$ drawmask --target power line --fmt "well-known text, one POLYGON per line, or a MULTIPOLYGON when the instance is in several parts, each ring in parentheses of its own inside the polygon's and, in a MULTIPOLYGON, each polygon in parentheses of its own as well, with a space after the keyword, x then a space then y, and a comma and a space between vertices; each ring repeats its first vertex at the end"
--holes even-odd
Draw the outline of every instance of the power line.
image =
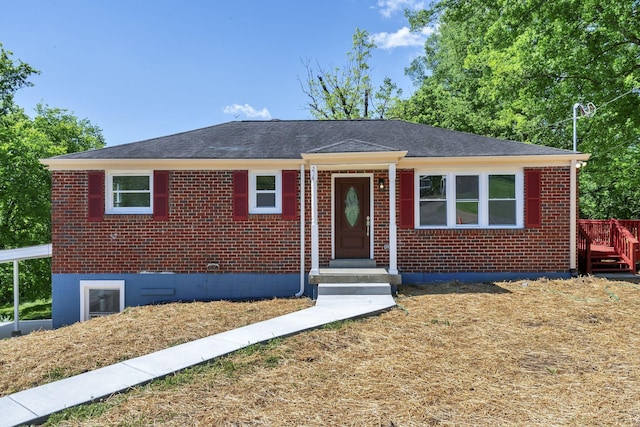
MULTIPOLYGON (((605 107, 610 104, 631 93, 640 93, 640 88, 632 88, 632 89, 604 103, 599 107, 594 105, 594 109, 591 115, 595 114, 596 111, 605 107)), ((526 132, 522 132, 523 135, 527 134, 531 134, 541 129, 551 128, 569 121, 573 121, 573 118, 567 118, 554 123, 542 126, 539 127, 526 132)))
POLYGON ((616 101, 621 98, 631 93, 637 92, 635 93, 640 93, 640 89, 638 88, 632 88, 632 89, 623 94, 616 97, 611 100, 606 102, 599 107, 596 107, 596 112, 597 110, 597 109, 602 108, 611 103, 616 101))

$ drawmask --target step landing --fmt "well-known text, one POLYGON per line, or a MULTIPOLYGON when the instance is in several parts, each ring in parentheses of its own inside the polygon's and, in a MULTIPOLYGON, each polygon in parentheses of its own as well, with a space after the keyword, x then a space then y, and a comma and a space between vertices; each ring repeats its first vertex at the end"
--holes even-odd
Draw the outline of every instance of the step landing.
POLYGON ((387 283, 324 283, 318 285, 318 296, 329 295, 391 295, 391 286, 387 283))
POLYGON ((402 278, 400 274, 389 274, 387 270, 383 268, 320 268, 318 275, 309 275, 309 284, 362 284, 381 283, 394 285, 398 285, 402 283, 402 278))
POLYGON ((357 307, 368 306, 375 306, 380 307, 380 311, 384 311, 391 307, 395 306, 395 301, 392 295, 392 287, 387 283, 332 283, 330 284, 319 284, 316 302, 316 307, 331 309, 336 306, 353 306, 357 307))
POLYGON ((329 261, 329 268, 376 268, 376 261, 372 259, 334 259, 329 261))

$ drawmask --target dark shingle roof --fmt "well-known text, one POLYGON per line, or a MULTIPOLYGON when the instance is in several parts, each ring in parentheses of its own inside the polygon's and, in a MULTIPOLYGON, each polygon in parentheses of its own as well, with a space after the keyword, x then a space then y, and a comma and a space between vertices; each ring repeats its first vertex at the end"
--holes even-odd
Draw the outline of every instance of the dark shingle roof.
POLYGON ((286 121, 274 120, 270 121, 243 121, 231 122, 181 133, 112 147, 60 156, 66 159, 299 159, 302 153, 364 152, 383 151, 407 151, 407 157, 450 157, 555 155, 570 154, 571 151, 481 136, 397 120, 365 120, 331 121, 303 120, 286 121))

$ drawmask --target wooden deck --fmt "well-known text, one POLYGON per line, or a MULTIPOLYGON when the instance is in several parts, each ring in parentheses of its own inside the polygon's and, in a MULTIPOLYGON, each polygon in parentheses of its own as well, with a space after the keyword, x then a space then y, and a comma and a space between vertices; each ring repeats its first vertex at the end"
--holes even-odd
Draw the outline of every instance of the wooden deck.
POLYGON ((613 219, 609 220, 579 220, 579 239, 578 244, 580 272, 587 274, 598 273, 629 273, 636 274, 640 260, 640 245, 639 240, 640 220, 622 220, 613 219))

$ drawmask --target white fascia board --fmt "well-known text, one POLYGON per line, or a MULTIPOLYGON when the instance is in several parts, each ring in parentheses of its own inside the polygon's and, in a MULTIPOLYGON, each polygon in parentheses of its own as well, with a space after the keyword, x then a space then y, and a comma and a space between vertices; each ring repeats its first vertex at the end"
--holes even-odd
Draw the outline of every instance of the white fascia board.
POLYGON ((234 170, 257 169, 298 169, 303 160, 299 159, 58 159, 53 158, 40 160, 50 171, 76 170, 234 170))
POLYGON ((591 155, 580 153, 573 153, 558 155, 498 156, 454 157, 405 157, 407 152, 395 152, 302 154, 302 159, 72 159, 52 158, 39 160, 51 170, 212 170, 277 169, 297 169, 303 162, 307 165, 317 165, 324 169, 342 169, 357 168, 386 169, 390 163, 396 163, 398 168, 410 168, 434 166, 442 167, 451 166, 484 166, 507 165, 524 167, 569 166, 572 160, 587 161, 591 155))
POLYGON ((571 153, 560 155, 540 155, 518 156, 492 156, 458 157, 405 158, 400 161, 397 166, 399 168, 412 169, 416 168, 433 167, 441 168, 446 167, 476 167, 480 168, 487 167, 503 167, 507 166, 516 167, 541 167, 570 166, 572 160, 581 161, 587 161, 591 155, 580 153, 571 153))

